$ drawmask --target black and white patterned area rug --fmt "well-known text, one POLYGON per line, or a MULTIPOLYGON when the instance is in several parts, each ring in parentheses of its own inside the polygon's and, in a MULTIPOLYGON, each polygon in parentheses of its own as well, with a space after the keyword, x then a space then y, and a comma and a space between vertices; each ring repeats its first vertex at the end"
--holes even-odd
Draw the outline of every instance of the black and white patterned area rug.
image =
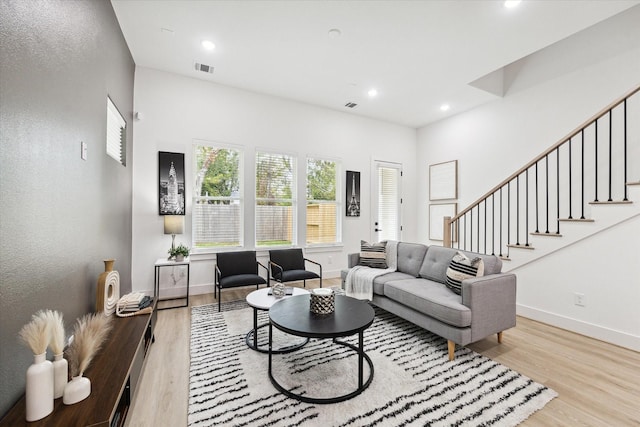
MULTIPOLYGON (((334 404, 308 404, 287 397, 277 391, 268 378, 268 355, 248 349, 244 337, 253 324, 252 310, 243 301, 224 305, 219 314, 216 304, 192 308, 190 380, 188 426, 381 426, 515 426, 557 396, 555 392, 508 368, 466 348, 458 348, 454 362, 448 362, 446 340, 378 308, 374 322, 364 333, 364 349, 374 363, 374 377, 370 387, 354 399, 334 404)), ((358 366, 356 353, 329 340, 312 340, 301 349, 287 354, 273 355, 273 374, 281 384, 297 393, 313 397, 328 397, 346 394, 356 389, 358 366)), ((298 338, 278 332, 274 329, 274 341, 280 346, 298 338)), ((258 333, 259 343, 266 345, 268 327, 258 333)), ((259 322, 267 322, 268 312, 259 312, 259 322)), ((345 340, 356 344, 355 336, 345 340)), ((369 373, 365 362, 365 381, 369 373)))

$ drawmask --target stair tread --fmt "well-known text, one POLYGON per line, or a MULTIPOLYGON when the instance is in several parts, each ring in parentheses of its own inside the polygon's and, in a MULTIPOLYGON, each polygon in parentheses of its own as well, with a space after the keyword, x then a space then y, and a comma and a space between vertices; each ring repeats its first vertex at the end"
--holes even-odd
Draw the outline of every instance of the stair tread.
POLYGON ((588 203, 591 205, 605 205, 610 204, 608 205, 623 204, 631 204, 634 202, 627 200, 617 200, 615 201, 593 201, 588 203))
POLYGON ((530 243, 528 246, 521 244, 508 244, 507 247, 514 248, 524 249, 531 250, 535 249, 530 243))
POLYGON ((627 182, 626 185, 631 186, 640 186, 640 181, 636 182, 627 182))
POLYGON ((566 218, 560 218, 559 221, 568 222, 592 222, 596 221, 594 219, 586 218, 583 219, 579 218, 570 218, 572 219, 566 218))
POLYGON ((499 256, 500 259, 504 261, 511 261, 511 259, 507 256, 499 256))
POLYGON ((562 234, 554 233, 548 232, 550 233, 542 232, 531 232, 530 235, 540 236, 553 237, 562 237, 562 234))

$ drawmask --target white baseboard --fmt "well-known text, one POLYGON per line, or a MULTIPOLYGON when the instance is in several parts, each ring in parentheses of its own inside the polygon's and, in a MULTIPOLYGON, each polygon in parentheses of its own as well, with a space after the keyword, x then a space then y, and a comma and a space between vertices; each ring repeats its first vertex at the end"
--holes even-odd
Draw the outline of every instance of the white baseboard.
POLYGON ((518 315, 563 329, 622 347, 636 351, 640 351, 640 337, 627 333, 611 329, 601 326, 560 315, 524 305, 516 304, 516 310, 518 315))

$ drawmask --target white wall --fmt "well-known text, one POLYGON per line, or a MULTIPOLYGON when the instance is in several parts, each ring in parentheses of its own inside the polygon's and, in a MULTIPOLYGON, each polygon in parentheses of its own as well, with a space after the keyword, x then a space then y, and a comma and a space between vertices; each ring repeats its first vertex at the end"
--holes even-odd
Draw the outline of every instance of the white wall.
MULTIPOLYGON (((634 8, 629 16, 619 17, 590 34, 581 35, 579 40, 567 40, 568 51, 560 45, 539 53, 518 64, 519 70, 511 69, 511 89, 504 97, 486 105, 419 129, 418 134, 418 182, 428 183, 428 164, 458 159, 458 209, 462 210, 608 104, 640 83, 640 30, 636 24, 640 9, 634 8), (626 42, 625 49, 618 49, 614 54, 600 55, 599 49, 607 46, 601 39, 605 33, 610 35, 610 42, 626 42), (575 57, 580 66, 576 68, 571 56, 577 49, 582 56, 591 46, 595 49, 590 59, 575 57), (556 65, 561 58, 565 66, 556 65), (600 33, 596 43, 592 37, 600 33)), ((637 312, 638 294, 630 295, 631 289, 638 289, 640 279, 637 273, 638 255, 637 222, 620 228, 619 237, 635 233, 636 239, 619 238, 612 232, 565 249, 559 258, 543 258, 514 273, 518 274, 518 295, 519 313, 526 306, 526 315, 628 346, 630 341, 613 331, 631 335, 634 349, 640 348, 640 324, 631 325, 631 313, 637 312), (589 309, 577 313, 573 301, 567 294, 583 290, 590 304, 589 309), (635 254, 634 262, 619 263, 612 254, 615 247, 616 253, 635 254), (603 284, 600 275, 594 275, 594 267, 608 272, 610 279, 603 284), (591 245, 598 245, 596 253, 607 256, 593 258, 585 256, 591 245), (560 322, 561 317, 571 319, 590 328, 571 327, 571 321, 560 322), (604 287, 609 295, 621 295, 617 298, 600 298, 604 287), (616 242, 609 246, 602 246, 603 241, 616 242), (604 264, 595 266, 590 262, 599 260, 604 264)), ((428 218, 428 190, 419 191, 425 201, 418 206, 418 218, 428 218)), ((441 245, 428 239, 428 221, 418 224, 419 241, 441 245)))
POLYGON ((640 251, 637 246, 640 235, 640 216, 636 216, 607 230, 592 236, 578 244, 561 249, 552 256, 540 259, 515 270, 518 280, 518 313, 524 316, 636 350, 640 352, 640 311, 637 306, 640 299, 640 274, 636 271, 640 261, 640 251), (574 305, 574 293, 585 294, 584 306, 574 305))
MULTIPOLYGON (((280 150, 298 155, 299 173, 304 174, 304 160, 307 155, 328 156, 342 161, 342 177, 347 169, 361 172, 362 209, 360 218, 343 218, 343 246, 326 250, 306 250, 309 257, 322 263, 325 277, 338 276, 340 269, 346 267, 346 253, 359 251, 360 238, 368 239, 371 233, 369 192, 371 160, 383 160, 401 163, 404 168, 403 192, 405 202, 403 208, 403 239, 415 241, 417 237, 415 171, 416 129, 405 127, 241 90, 145 68, 137 67, 135 82, 134 111, 142 113, 142 119, 134 122, 133 177, 133 246, 132 279, 134 290, 151 291, 154 278, 153 266, 156 259, 166 257, 171 237, 163 235, 163 219, 158 214, 158 151, 183 152, 185 156, 187 199, 186 233, 175 237, 177 241, 191 246, 191 235, 192 159, 191 150, 194 139, 244 146, 245 156, 245 246, 253 249, 253 198, 251 182, 255 180, 252 159, 257 148, 280 150)), ((192 257, 191 278, 192 292, 212 292, 214 255, 196 255, 192 257)), ((298 200, 304 200, 305 188, 298 188, 298 200)), ((169 295, 182 289, 168 289, 162 295, 169 295)), ((343 182, 340 191, 343 198, 345 191, 343 182)), ((174 283, 163 276, 163 283, 174 283)))

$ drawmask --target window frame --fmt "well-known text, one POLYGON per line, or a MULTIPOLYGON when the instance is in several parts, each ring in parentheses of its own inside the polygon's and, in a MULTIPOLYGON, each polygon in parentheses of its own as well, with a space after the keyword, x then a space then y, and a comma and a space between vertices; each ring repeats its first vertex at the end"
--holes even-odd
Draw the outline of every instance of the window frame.
POLYGON ((344 203, 342 197, 342 179, 343 169, 341 159, 326 156, 312 155, 307 155, 305 159, 305 217, 305 227, 309 227, 308 214, 307 209, 310 201, 320 204, 324 204, 335 203, 335 216, 336 226, 335 240, 330 243, 326 242, 320 243, 310 243, 308 235, 305 238, 305 247, 310 248, 316 248, 342 246, 342 212, 344 203), (335 201, 310 199, 307 190, 309 183, 309 170, 308 168, 310 160, 316 160, 332 162, 335 164, 335 201))
POLYGON ((126 144, 127 122, 109 95, 107 95, 106 134, 106 143, 105 147, 107 155, 120 163, 121 165, 126 167, 126 144), (117 125, 121 131, 115 131, 117 125), (119 136, 115 135, 119 133, 119 136))
POLYGON ((199 254, 215 253, 220 251, 241 249, 245 247, 245 235, 244 230, 246 221, 245 216, 245 151, 244 146, 205 140, 194 140, 192 144, 192 161, 193 169, 191 174, 193 179, 191 219, 192 223, 192 253, 199 254), (198 195, 196 190, 198 170, 198 159, 197 148, 203 146, 217 149, 232 150, 238 152, 238 169, 237 173, 238 185, 238 196, 204 196, 198 195), (211 200, 228 201, 231 203, 238 202, 239 208, 238 244, 200 247, 196 247, 196 207, 198 200, 211 200))
POLYGON ((254 245, 257 250, 266 250, 280 248, 288 248, 297 246, 298 238, 298 209, 298 182, 299 178, 298 165, 298 156, 294 153, 260 147, 255 149, 254 164, 254 186, 253 190, 254 198, 254 245), (293 175, 291 179, 291 199, 281 198, 266 198, 258 197, 257 193, 259 186, 258 175, 259 155, 264 154, 272 156, 285 156, 290 158, 292 162, 291 170, 293 175), (291 203, 291 244, 286 244, 270 245, 260 244, 258 237, 258 210, 259 202, 269 201, 277 203, 291 203))

